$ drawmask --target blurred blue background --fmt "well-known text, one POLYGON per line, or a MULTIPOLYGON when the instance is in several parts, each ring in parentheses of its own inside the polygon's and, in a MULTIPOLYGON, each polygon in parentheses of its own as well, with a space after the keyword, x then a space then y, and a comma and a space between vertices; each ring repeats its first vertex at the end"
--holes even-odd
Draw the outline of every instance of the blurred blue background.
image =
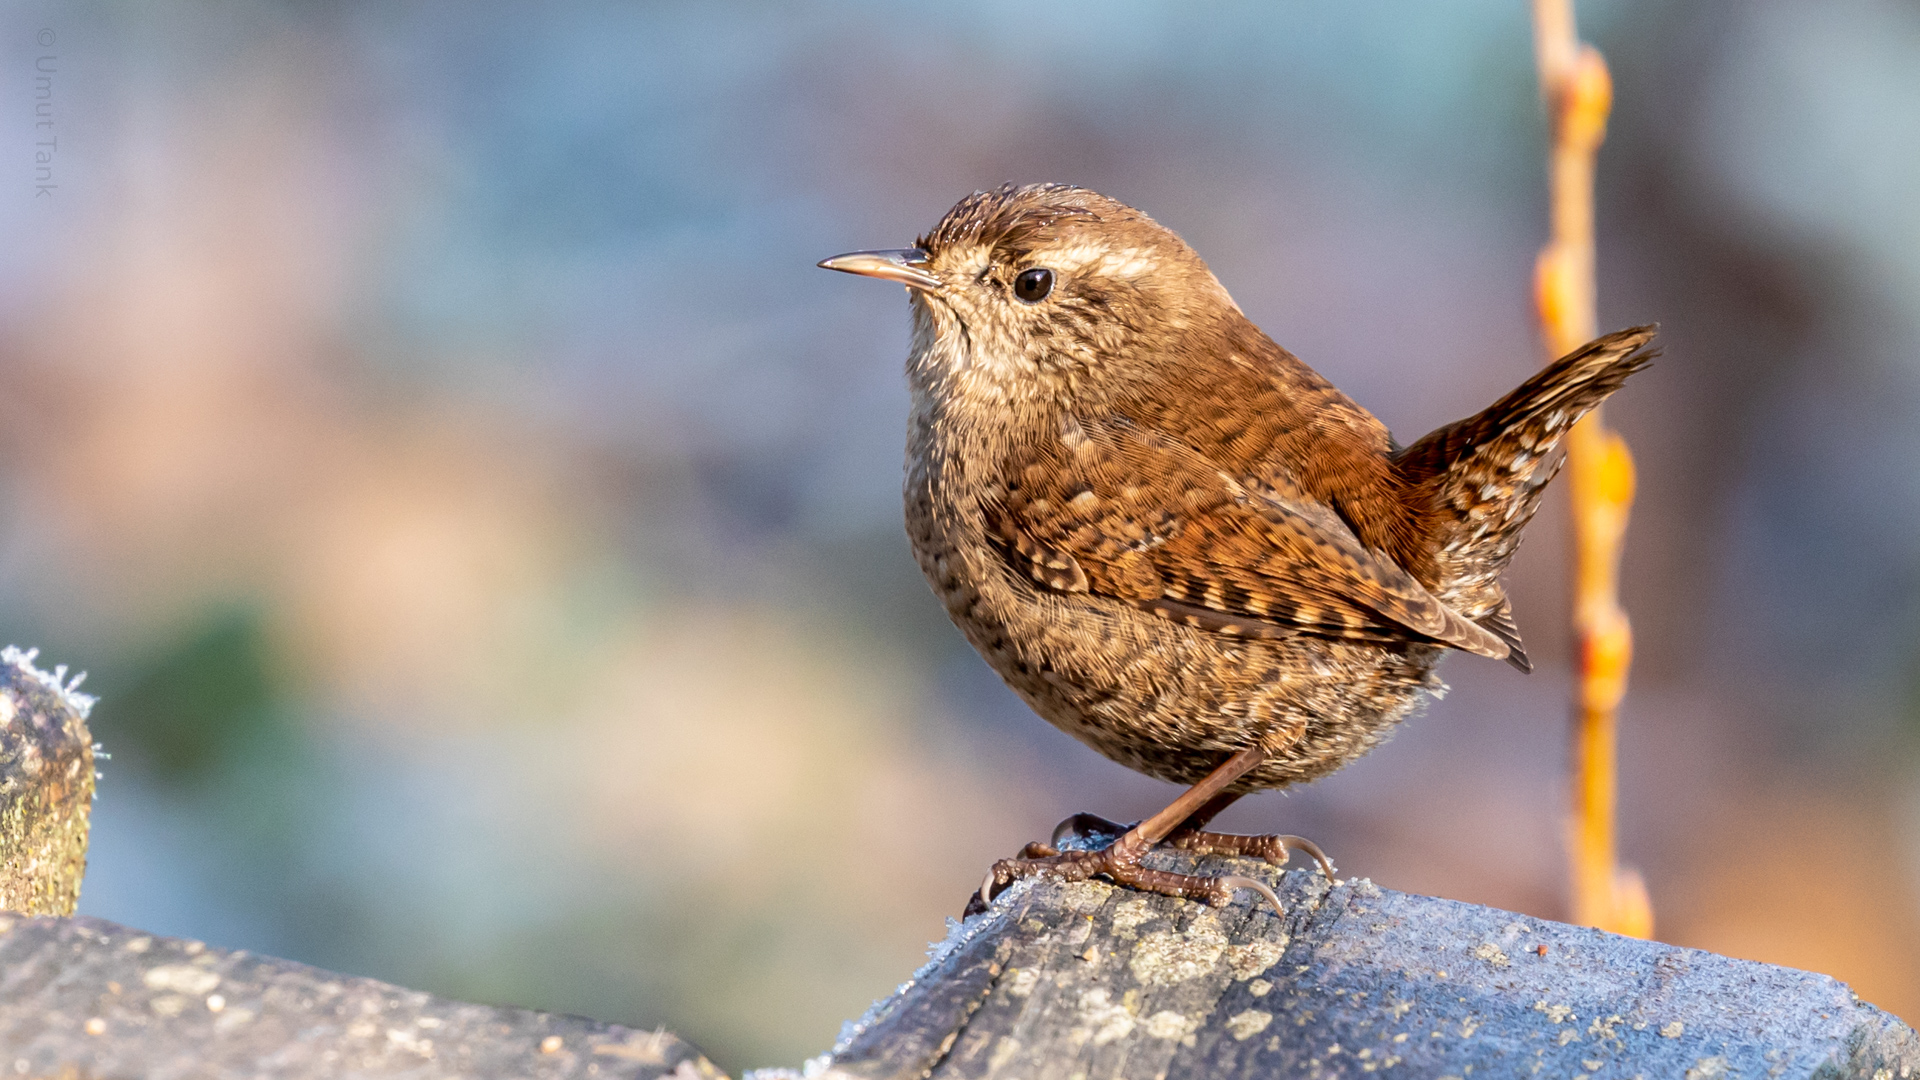
MULTIPOLYGON (((1545 233, 1543 128, 1521 2, 945 4, 72 3, 0 7, 0 147, 0 636, 90 673, 104 762, 83 912, 468 998, 558 1009, 684 1034, 729 1068, 798 1063, 910 972, 987 865, 1079 809, 1124 820, 1157 810, 1174 791, 1107 763, 1035 719, 963 644, 917 577, 898 522, 907 307, 899 290, 814 269, 830 253, 907 243, 967 191, 1013 179, 1075 181, 1141 207, 1190 240, 1258 323, 1409 438, 1485 406, 1542 362, 1528 304, 1532 261, 1545 233), (36 199, 33 71, 54 55, 55 194, 36 199)), ((1625 576, 1639 649, 1623 732, 1623 848, 1649 878, 1660 938, 1836 974, 1877 1004, 1920 1020, 1920 7, 1895 0, 1610 2, 1582 5, 1583 29, 1612 63, 1618 102, 1600 173, 1601 323, 1663 322, 1667 357, 1608 407, 1642 466, 1625 576)), ((1455 689, 1371 758, 1300 792, 1245 800, 1227 825, 1314 835, 1351 871, 1391 886, 1559 916, 1567 710, 1563 501, 1554 501, 1510 575, 1536 675, 1459 655, 1442 668, 1455 689)))

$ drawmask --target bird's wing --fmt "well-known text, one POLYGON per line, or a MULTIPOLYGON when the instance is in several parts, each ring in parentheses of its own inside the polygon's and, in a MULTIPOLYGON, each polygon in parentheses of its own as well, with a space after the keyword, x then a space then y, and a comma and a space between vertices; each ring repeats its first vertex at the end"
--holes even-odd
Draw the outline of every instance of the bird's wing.
POLYGON ((1271 638, 1300 634, 1373 641, 1433 640, 1499 659, 1510 653, 1505 641, 1446 607, 1392 560, 1363 546, 1331 509, 1299 493, 1223 470, 1191 448, 1118 417, 1066 420, 1060 437, 1017 451, 1006 461, 986 507, 992 535, 1012 566, 1049 590, 1107 595, 1172 619, 1226 635, 1271 638))

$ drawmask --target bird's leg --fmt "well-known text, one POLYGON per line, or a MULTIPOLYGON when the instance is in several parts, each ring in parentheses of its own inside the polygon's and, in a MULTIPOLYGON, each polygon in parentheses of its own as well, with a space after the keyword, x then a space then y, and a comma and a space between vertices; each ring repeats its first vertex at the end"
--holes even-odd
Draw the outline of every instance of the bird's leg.
MULTIPOLYGON (((1287 834, 1245 835, 1203 831, 1203 826, 1240 798, 1241 792, 1221 792, 1195 812, 1164 840, 1163 845, 1199 855, 1221 855, 1257 858, 1276 866, 1286 866, 1294 850, 1304 851, 1315 860, 1331 885, 1336 881, 1335 868, 1318 845, 1303 837, 1287 834)), ((1077 815, 1071 822, 1090 815, 1077 815)))
POLYGON ((1192 875, 1149 869, 1140 864, 1145 854, 1179 829, 1194 837, 1218 838, 1197 829, 1235 799, 1224 790, 1267 758, 1268 749, 1257 745, 1237 753, 1158 814, 1128 828, 1086 814, 1069 818, 1055 831, 1054 846, 1030 843, 1017 858, 998 861, 968 907, 968 914, 985 909, 993 894, 1019 878, 1042 874, 1062 880, 1079 881, 1098 875, 1135 889, 1200 900, 1216 907, 1228 904, 1237 888, 1250 888, 1262 894, 1280 911, 1278 897, 1262 882, 1236 875, 1192 875), (1070 836, 1090 833, 1119 833, 1117 839, 1096 850, 1058 850, 1057 846, 1070 836))

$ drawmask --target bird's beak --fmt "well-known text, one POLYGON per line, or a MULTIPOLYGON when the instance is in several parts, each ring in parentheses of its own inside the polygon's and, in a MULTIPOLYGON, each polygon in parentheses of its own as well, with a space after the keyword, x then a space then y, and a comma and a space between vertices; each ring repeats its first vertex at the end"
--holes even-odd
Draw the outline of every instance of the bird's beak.
POLYGON ((823 268, 900 282, 910 287, 928 290, 939 288, 941 281, 928 271, 928 253, 918 248, 905 249, 858 251, 831 257, 816 264, 823 268))

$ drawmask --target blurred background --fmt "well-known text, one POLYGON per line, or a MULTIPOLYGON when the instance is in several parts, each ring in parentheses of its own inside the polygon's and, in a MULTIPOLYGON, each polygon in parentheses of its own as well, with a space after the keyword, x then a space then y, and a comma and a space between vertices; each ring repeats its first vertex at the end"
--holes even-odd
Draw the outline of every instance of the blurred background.
MULTIPOLYGON (((907 311, 900 289, 814 269, 827 254, 907 243, 964 193, 1008 180, 1075 181, 1144 208, 1199 249, 1257 323, 1410 438, 1487 405, 1541 362, 1528 288, 1545 227, 1543 129, 1524 3, 705 3, 58 3, 0 6, 0 230, 0 637, 89 672, 104 762, 83 912, 439 992, 676 1030, 730 1068, 799 1063, 912 970, 988 865, 1079 809, 1127 821, 1161 808, 1174 790, 1111 765, 1034 718, 964 645, 916 574, 898 521, 907 311), (52 56, 53 162, 35 163, 35 66, 52 56)), ((1661 939, 1831 973, 1892 1012, 1920 1018, 1920 7, 1900 0, 1588 2, 1581 27, 1612 62, 1618 103, 1601 164, 1601 323, 1662 322, 1667 357, 1608 406, 1642 466, 1624 578, 1639 651, 1623 723, 1623 854, 1648 875, 1661 939)), ((1541 515, 1510 579, 1537 673, 1456 655, 1441 669, 1454 689, 1373 756, 1307 789, 1245 800, 1225 824, 1315 836, 1347 871, 1394 887, 1560 916, 1567 713, 1563 493, 1541 515)))

